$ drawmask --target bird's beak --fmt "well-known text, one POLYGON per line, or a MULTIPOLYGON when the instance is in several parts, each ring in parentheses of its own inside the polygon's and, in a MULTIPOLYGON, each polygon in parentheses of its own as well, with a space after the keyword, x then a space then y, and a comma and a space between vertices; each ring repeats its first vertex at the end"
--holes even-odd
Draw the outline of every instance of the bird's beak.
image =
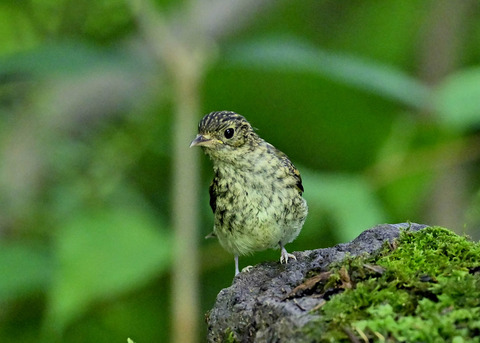
POLYGON ((204 135, 198 134, 195 139, 191 142, 190 147, 199 146, 210 147, 221 142, 222 141, 216 140, 218 139, 213 139, 208 135, 204 135))

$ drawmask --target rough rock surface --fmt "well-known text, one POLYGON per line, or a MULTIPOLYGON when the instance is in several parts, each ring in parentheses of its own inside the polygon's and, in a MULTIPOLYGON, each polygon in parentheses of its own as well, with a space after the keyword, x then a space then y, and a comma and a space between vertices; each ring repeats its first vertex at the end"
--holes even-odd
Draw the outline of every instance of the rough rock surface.
POLYGON ((297 258, 297 262, 293 261, 286 266, 276 262, 269 262, 260 264, 254 267, 248 272, 243 272, 236 276, 231 286, 220 291, 213 309, 207 314, 208 332, 208 342, 224 342, 231 334, 237 342, 303 342, 305 338, 299 329, 318 315, 308 312, 320 303, 321 299, 307 295, 300 298, 286 299, 284 297, 303 281, 308 271, 328 271, 330 263, 341 261, 347 254, 354 256, 373 253, 379 250, 385 241, 391 241, 398 237, 400 229, 409 228, 415 232, 427 226, 411 223, 379 225, 365 231, 350 243, 340 244, 334 247, 293 253, 297 258))

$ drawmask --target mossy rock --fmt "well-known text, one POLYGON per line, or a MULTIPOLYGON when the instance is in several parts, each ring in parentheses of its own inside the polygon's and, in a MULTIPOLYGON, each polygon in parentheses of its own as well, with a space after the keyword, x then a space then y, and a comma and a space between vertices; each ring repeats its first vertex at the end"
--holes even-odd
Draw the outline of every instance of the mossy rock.
POLYGON ((209 313, 208 317, 210 342, 325 342, 480 342, 480 250, 480 245, 443 228, 422 226, 417 224, 387 224, 366 231, 351 243, 339 245, 331 248, 296 253, 299 262, 285 267, 276 263, 264 263, 254 267, 252 271, 236 277, 232 286, 220 292, 215 306, 209 313))
POLYGON ((388 244, 375 256, 349 258, 332 268, 332 273, 325 285, 332 288, 337 287, 345 291, 332 297, 318 310, 321 316, 307 325, 304 331, 311 337, 311 341, 326 342, 349 342, 356 337, 360 341, 411 342, 480 342, 480 245, 441 227, 430 227, 417 232, 403 231, 393 245, 388 244), (348 281, 342 280, 341 274, 345 275, 345 269, 348 281))

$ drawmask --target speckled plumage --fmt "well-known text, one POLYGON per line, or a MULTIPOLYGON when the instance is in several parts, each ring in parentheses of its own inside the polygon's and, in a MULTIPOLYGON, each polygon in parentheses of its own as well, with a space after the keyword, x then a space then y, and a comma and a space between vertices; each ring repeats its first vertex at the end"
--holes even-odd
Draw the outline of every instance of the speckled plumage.
POLYGON ((304 223, 308 211, 306 202, 302 196, 304 190, 299 172, 290 161, 286 155, 258 136, 248 121, 241 115, 228 111, 208 113, 199 123, 199 133, 190 146, 201 146, 212 160, 215 176, 210 187, 210 204, 214 214, 214 232, 223 248, 235 255, 236 273, 238 273, 238 256, 270 248, 281 247, 281 261, 287 263, 288 259, 296 256, 287 253, 284 246, 297 237, 304 223))

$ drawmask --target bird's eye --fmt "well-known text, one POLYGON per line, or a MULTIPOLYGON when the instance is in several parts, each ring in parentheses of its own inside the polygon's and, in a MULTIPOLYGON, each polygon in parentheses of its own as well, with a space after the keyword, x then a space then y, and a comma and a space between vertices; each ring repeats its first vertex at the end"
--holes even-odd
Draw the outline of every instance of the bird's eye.
POLYGON ((234 133, 234 129, 233 128, 229 128, 225 130, 224 134, 225 138, 229 139, 233 137, 234 133))

